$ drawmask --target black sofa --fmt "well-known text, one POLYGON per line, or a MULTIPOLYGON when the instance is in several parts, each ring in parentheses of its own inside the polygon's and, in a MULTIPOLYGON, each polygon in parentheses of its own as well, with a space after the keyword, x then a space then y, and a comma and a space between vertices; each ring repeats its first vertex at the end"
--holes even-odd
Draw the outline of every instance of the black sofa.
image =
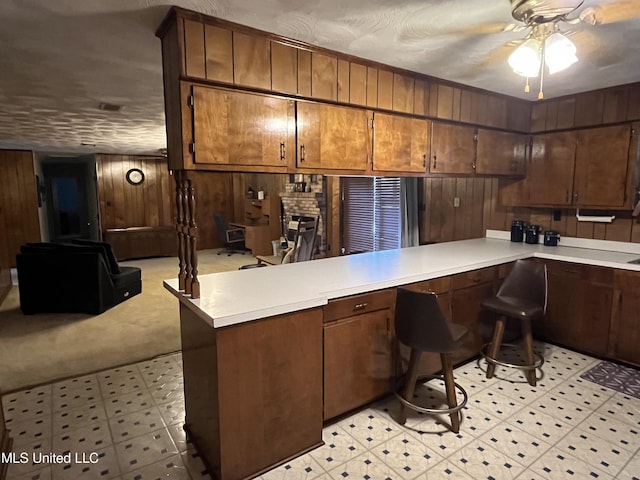
POLYGON ((20 252, 16 257, 21 310, 25 314, 71 312, 98 314, 142 292, 141 269, 136 267, 127 267, 119 265, 108 243, 85 240, 76 240, 71 243, 30 243, 22 246, 20 252))

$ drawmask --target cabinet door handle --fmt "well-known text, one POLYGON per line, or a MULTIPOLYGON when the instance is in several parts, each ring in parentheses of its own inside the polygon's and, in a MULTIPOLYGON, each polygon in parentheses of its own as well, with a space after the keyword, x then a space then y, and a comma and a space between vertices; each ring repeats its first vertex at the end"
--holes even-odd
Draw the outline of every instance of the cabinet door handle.
POLYGON ((568 203, 569 203, 569 192, 570 191, 566 190, 566 195, 565 202, 568 203))
POLYGON ((423 167, 426 168, 426 154, 424 154, 423 157, 423 167))
POLYGON ((437 167, 437 157, 435 154, 433 157, 433 168, 436 169, 437 167))
POLYGON ((300 161, 303 162, 305 161, 305 149, 304 145, 301 145, 300 148, 300 161))
POLYGON ((286 152, 285 151, 285 144, 286 143, 282 142, 280 144, 280 159, 283 160, 285 159, 286 152))
POLYGON ((354 305, 353 310, 354 311, 358 311, 363 310, 367 307, 368 303, 364 302, 365 303, 361 303, 354 305))
POLYGON ((579 192, 577 190, 574 194, 574 203, 578 201, 579 192))

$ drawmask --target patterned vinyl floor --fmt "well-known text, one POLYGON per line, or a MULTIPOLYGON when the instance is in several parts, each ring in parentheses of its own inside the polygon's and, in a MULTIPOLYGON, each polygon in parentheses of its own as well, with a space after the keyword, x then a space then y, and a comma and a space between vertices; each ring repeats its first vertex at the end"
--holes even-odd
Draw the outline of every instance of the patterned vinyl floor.
MULTIPOLYGON (((399 403, 391 396, 323 429, 325 445, 263 475, 261 479, 427 479, 614 479, 640 479, 640 399, 584 379, 580 376, 599 364, 599 360, 552 345, 539 344, 535 347, 545 358, 544 375, 536 387, 530 387, 517 370, 498 369, 499 378, 487 380, 476 361, 455 369, 456 380, 468 390, 469 398, 459 435, 449 432, 438 419, 427 415, 411 415, 403 428, 393 420, 399 403)), ((14 452, 26 454, 31 461, 9 465, 8 479, 194 479, 209 478, 198 455, 186 440, 182 428, 184 413, 181 360, 178 354, 6 395, 3 400, 7 423, 14 441, 14 452), (49 453, 77 452, 88 461, 53 464, 32 462, 49 453)), ((423 386, 417 393, 419 403, 441 402, 441 394, 423 386)))

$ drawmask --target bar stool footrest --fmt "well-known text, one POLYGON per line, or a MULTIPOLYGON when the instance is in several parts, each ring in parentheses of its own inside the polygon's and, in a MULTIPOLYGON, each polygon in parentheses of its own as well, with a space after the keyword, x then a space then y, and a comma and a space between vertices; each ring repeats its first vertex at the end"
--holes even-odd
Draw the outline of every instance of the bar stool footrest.
MULTIPOLYGON (((489 356, 486 351, 491 345, 491 343, 487 343, 482 346, 480 351, 481 355, 487 362, 492 364, 510 368, 514 368, 525 371, 530 371, 538 369, 542 367, 544 360, 542 356, 534 352, 535 362, 534 364, 530 365, 517 364, 498 360, 489 356)), ((500 347, 501 351, 503 347, 506 347, 516 349, 520 348, 513 344, 502 343, 500 347)))
MULTIPOLYGON (((397 388, 394 393, 396 397, 402 404, 411 409, 418 412, 430 414, 450 414, 458 412, 466 405, 468 398, 467 392, 456 382, 454 382, 455 389, 463 395, 463 401, 459 404, 452 408, 432 409, 423 407, 406 400, 399 392, 403 386, 397 388)), ((417 377, 416 384, 421 383, 433 379, 439 379, 444 381, 444 375, 425 375, 417 377)))

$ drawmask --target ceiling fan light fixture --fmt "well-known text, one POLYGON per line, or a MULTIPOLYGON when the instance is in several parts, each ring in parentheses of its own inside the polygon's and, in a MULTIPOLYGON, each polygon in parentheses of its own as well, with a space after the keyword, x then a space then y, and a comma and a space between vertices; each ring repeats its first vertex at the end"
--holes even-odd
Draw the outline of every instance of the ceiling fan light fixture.
POLYGON ((534 38, 529 38, 513 52, 508 59, 508 63, 515 73, 527 77, 537 77, 539 72, 541 60, 541 49, 542 45, 540 41, 534 38))
POLYGON ((558 32, 555 32, 548 37, 545 41, 545 46, 544 59, 551 75, 567 68, 577 62, 576 49, 575 45, 565 36, 558 32))

